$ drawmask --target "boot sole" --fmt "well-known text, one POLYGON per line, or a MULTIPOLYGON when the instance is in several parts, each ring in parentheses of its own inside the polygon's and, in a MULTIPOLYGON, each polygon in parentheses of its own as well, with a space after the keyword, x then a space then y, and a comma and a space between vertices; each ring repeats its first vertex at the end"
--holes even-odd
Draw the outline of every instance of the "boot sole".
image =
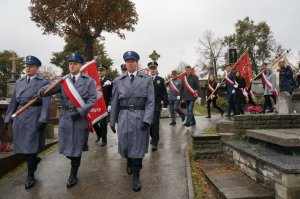
POLYGON ((137 187, 139 188, 133 188, 134 193, 135 192, 137 192, 141 191, 141 187, 137 187))

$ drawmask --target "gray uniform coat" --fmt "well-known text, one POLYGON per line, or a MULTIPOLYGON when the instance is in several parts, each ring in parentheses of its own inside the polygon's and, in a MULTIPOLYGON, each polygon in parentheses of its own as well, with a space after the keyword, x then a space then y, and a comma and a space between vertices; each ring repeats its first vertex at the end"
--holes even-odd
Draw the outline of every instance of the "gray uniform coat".
POLYGON ((172 101, 176 101, 177 100, 177 96, 179 95, 179 97, 182 91, 182 80, 178 79, 174 79, 176 80, 171 80, 177 89, 178 89, 179 93, 179 94, 176 93, 172 88, 169 82, 169 89, 168 98, 171 102, 172 99, 172 101))
MULTIPOLYGON (((47 123, 49 118, 51 97, 47 97, 42 99, 39 103, 42 103, 42 105, 36 106, 32 106, 14 119, 13 124, 13 136, 14 152, 17 153, 29 154, 36 153, 45 145, 45 131, 36 131, 37 123, 40 122, 47 123)), ((28 83, 26 81, 26 76, 19 79, 16 82, 15 88, 7 112, 4 123, 9 123, 11 119, 11 115, 13 114, 20 108, 31 100, 38 91, 41 88, 49 84, 50 84, 44 77, 37 73, 37 76, 28 83)))
POLYGON ((119 152, 122 157, 137 158, 143 158, 148 151, 149 141, 149 132, 150 128, 144 131, 141 130, 142 123, 145 122, 151 124, 153 120, 154 108, 155 104, 154 91, 153 83, 151 77, 138 71, 132 84, 127 72, 114 80, 112 99, 111 104, 110 125, 114 127, 117 122, 118 126, 118 136, 119 140, 118 149, 119 152), (146 107, 144 110, 132 110, 121 109, 121 107, 130 105, 146 107))
MULTIPOLYGON (((73 121, 69 115, 73 112, 62 108, 61 115, 59 121, 59 134, 58 138, 59 148, 59 153, 63 154, 69 157, 77 157, 81 156, 84 146, 84 142, 85 144, 87 140, 88 128, 88 122, 85 117, 89 111, 95 103, 97 99, 97 94, 95 82, 91 77, 83 73, 82 72, 80 76, 74 85, 74 86, 79 94, 82 98, 85 103, 85 106, 76 110, 83 116, 77 120, 73 121)), ((57 93, 61 93, 60 97, 62 102, 62 106, 74 106, 67 96, 62 86, 60 85, 52 90, 49 94, 50 95, 57 93)))
POLYGON ((270 71, 270 73, 268 76, 266 73, 266 79, 271 83, 272 87, 272 88, 273 89, 269 90, 266 85, 264 88, 264 95, 273 95, 274 90, 275 92, 276 84, 276 78, 275 74, 270 71))

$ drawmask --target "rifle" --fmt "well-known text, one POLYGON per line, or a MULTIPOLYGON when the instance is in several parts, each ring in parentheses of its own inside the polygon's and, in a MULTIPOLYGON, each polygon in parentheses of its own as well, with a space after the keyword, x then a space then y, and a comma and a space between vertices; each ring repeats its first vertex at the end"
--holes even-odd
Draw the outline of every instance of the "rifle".
MULTIPOLYGON (((34 104, 37 102, 38 98, 37 96, 35 97, 25 105, 22 107, 11 116, 12 120, 13 119, 22 113, 29 108, 34 104)), ((57 86, 64 80, 66 79, 68 75, 65 75, 65 76, 58 80, 53 84, 48 87, 44 92, 44 94, 47 94, 48 93, 57 86)))

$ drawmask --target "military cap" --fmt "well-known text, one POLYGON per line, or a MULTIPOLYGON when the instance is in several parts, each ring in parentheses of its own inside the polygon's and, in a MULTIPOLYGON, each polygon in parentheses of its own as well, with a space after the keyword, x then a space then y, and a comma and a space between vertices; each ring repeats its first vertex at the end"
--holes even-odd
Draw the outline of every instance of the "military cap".
POLYGON ((132 60, 139 61, 140 57, 139 56, 136 52, 132 51, 128 51, 123 54, 123 58, 125 61, 128 60, 132 60))
POLYGON ((79 54, 73 53, 69 55, 68 58, 68 62, 76 62, 82 64, 84 64, 84 60, 79 54))
POLYGON ((150 62, 146 65, 150 68, 157 68, 158 64, 157 62, 150 62))
POLYGON ((41 62, 37 57, 33 56, 30 55, 26 57, 26 59, 25 64, 38 66, 39 67, 43 64, 41 62))
POLYGON ((98 67, 98 71, 100 71, 107 70, 107 66, 105 65, 100 65, 102 66, 98 67))

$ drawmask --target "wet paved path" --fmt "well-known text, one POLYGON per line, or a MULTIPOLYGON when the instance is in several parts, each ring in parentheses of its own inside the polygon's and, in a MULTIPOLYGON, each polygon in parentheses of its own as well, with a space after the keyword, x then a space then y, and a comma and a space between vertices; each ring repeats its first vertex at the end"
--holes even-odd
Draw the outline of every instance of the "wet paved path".
POLYGON ((27 173, 23 171, 11 179, 0 188, 0 199, 32 199, 36 198, 51 199, 69 199, 73 198, 88 199, 98 198, 105 199, 133 199, 137 198, 146 199, 183 199, 188 198, 188 194, 185 155, 185 148, 192 132, 210 128, 213 124, 203 117, 196 117, 197 125, 193 127, 186 128, 178 118, 176 126, 169 126, 170 119, 161 119, 160 134, 160 141, 157 152, 152 152, 150 149, 143 162, 143 168, 141 172, 142 191, 137 193, 132 192, 132 177, 126 173, 126 160, 121 158, 117 151, 117 136, 112 133, 109 128, 108 137, 108 143, 107 147, 100 147, 100 144, 94 142, 96 135, 90 135, 90 151, 83 153, 81 166, 78 173, 79 180, 77 185, 71 189, 67 189, 65 184, 69 174, 70 166, 70 161, 62 155, 59 155, 56 150, 49 155, 43 158, 36 173, 37 182, 34 188, 27 190, 24 189, 24 181, 27 173))

